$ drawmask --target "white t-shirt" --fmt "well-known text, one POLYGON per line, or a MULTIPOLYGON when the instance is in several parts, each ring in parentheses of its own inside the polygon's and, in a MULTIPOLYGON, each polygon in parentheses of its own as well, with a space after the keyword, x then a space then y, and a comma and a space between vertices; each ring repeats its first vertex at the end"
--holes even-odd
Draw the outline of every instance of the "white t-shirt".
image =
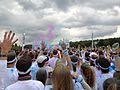
POLYGON ((56 61, 59 59, 56 57, 51 57, 53 58, 49 59, 49 62, 50 68, 51 66, 54 70, 56 63, 56 61))
POLYGON ((107 74, 101 74, 101 75, 97 80, 97 90, 103 90, 103 84, 106 79, 114 77, 113 76, 113 74, 109 73, 107 74))
POLYGON ((0 60, 0 90, 4 90, 5 86, 5 80, 6 82, 5 78, 7 75, 7 60, 0 60))
POLYGON ((44 85, 39 81, 31 80, 28 80, 24 81, 19 81, 7 87, 5 90, 44 90, 44 85))
POLYGON ((36 74, 39 69, 38 64, 37 66, 37 62, 34 62, 31 67, 31 75, 33 80, 36 80, 36 74))
POLYGON ((99 70, 95 67, 93 67, 94 71, 95 71, 96 79, 97 80, 100 76, 101 78, 102 72, 101 74, 101 70, 99 70))
POLYGON ((16 82, 17 82, 18 78, 18 73, 16 68, 7 68, 7 76, 5 78, 5 87, 6 87, 16 82))

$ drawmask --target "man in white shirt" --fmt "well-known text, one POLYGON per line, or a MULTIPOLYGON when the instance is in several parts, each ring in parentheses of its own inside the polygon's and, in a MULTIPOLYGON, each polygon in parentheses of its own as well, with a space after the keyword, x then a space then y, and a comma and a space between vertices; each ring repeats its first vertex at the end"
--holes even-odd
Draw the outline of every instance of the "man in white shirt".
POLYGON ((22 57, 17 61, 16 66, 18 72, 19 78, 18 76, 18 81, 15 83, 7 87, 5 90, 44 90, 44 86, 40 81, 32 80, 31 79, 31 75, 30 74, 31 70, 32 60, 29 56, 24 56, 22 57))
POLYGON ((112 75, 114 74, 110 73, 109 72, 110 63, 108 59, 104 58, 100 58, 98 61, 98 65, 101 70, 102 74, 101 75, 97 80, 97 90, 103 90, 103 83, 106 79, 111 78, 114 76, 112 75))
POLYGON ((5 87, 6 87, 14 83, 18 80, 18 75, 17 70, 15 66, 17 60, 16 55, 16 53, 12 51, 10 51, 7 56, 7 77, 5 78, 6 84, 5 82, 5 87))

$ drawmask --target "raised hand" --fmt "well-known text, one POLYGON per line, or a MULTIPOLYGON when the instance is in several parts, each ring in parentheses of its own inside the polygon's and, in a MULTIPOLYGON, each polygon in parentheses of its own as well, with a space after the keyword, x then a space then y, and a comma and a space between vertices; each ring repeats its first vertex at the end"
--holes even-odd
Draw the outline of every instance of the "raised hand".
POLYGON ((62 49, 65 50, 66 49, 66 45, 64 41, 63 40, 60 44, 62 49))
POLYGON ((44 41, 41 41, 41 49, 44 51, 46 47, 46 45, 44 41))
POLYGON ((8 32, 5 32, 3 42, 1 44, 1 54, 6 54, 6 56, 11 49, 12 47, 12 45, 19 39, 13 40, 15 35, 15 33, 12 33, 12 31, 8 32))

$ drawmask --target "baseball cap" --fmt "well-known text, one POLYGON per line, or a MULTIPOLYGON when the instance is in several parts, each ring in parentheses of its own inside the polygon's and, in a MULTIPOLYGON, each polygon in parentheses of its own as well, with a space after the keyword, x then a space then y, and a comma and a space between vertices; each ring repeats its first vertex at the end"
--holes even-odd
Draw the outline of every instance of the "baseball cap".
POLYGON ((42 63, 44 61, 48 61, 47 56, 42 55, 38 57, 37 60, 38 63, 42 63))

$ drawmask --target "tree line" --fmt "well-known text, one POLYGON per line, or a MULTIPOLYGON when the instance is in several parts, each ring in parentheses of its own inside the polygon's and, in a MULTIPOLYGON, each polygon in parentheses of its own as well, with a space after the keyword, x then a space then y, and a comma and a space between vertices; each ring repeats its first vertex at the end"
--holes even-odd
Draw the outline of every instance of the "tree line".
MULTIPOLYGON (((93 40, 94 47, 108 46, 108 45, 112 46, 114 43, 119 42, 120 45, 120 37, 118 38, 113 38, 103 39, 99 39, 93 40)), ((84 41, 78 41, 72 42, 71 40, 70 45, 70 47, 76 47, 77 48, 79 44, 81 48, 82 46, 83 48, 86 47, 91 47, 92 45, 92 40, 86 40, 84 41)))
MULTIPOLYGON (((113 38, 103 39, 99 39, 93 40, 94 44, 94 47, 109 46, 108 45, 112 46, 114 43, 119 42, 120 45, 120 37, 118 38, 113 38)), ((87 47, 91 47, 92 45, 92 40, 86 40, 84 41, 76 41, 74 42, 70 41, 70 47, 76 47, 77 48, 80 44, 80 47, 84 47, 82 48, 87 47)), ((22 46, 15 44, 14 46, 13 44, 12 50, 19 51, 22 49, 22 46)), ((32 46, 30 43, 29 45, 25 45, 24 49, 25 48, 30 49, 32 48, 32 46)))

